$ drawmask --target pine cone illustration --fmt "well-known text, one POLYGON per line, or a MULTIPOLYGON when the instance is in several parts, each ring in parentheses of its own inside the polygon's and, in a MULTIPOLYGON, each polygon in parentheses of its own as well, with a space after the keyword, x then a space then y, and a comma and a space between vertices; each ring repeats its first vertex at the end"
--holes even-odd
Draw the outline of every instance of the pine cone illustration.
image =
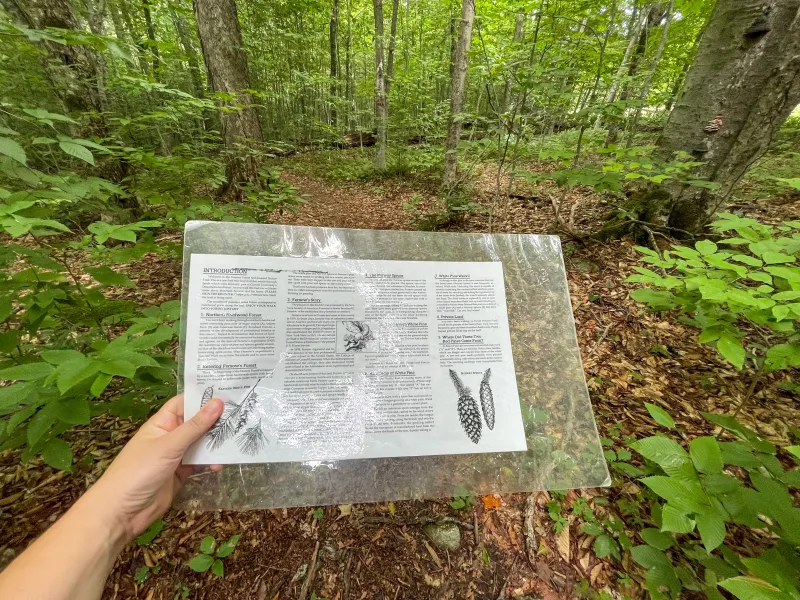
POLYGON ((491 369, 487 369, 484 374, 480 386, 479 393, 483 415, 487 425, 490 430, 493 430, 495 422, 495 409, 492 391, 489 382, 491 374, 491 369))
POLYGON ((457 409, 460 421, 467 435, 473 443, 477 444, 480 440, 482 429, 482 423, 477 402, 473 397, 470 389, 465 386, 458 375, 454 370, 450 369, 449 373, 459 396, 457 409))
POLYGON ((202 396, 200 404, 201 408, 209 401, 213 398, 213 386, 209 386, 211 387, 206 388, 202 396))

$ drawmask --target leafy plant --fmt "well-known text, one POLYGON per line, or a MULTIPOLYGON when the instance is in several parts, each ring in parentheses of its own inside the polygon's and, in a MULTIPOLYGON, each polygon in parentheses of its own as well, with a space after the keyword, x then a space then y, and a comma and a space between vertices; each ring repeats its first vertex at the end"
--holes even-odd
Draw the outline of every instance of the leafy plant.
POLYGON ((200 543, 199 554, 196 555, 186 564, 193 570, 200 573, 204 573, 210 569, 213 574, 219 577, 224 576, 224 567, 222 559, 229 557, 234 552, 235 548, 239 541, 241 535, 233 535, 232 537, 218 545, 216 539, 212 536, 206 536, 200 543))
POLYGON ((790 489, 800 487, 800 469, 787 470, 779 457, 784 452, 729 416, 705 413, 704 417, 735 437, 735 441, 722 441, 710 436, 698 437, 688 442, 688 449, 670 437, 658 435, 636 441, 630 446, 651 465, 654 473, 640 480, 659 500, 653 504, 652 524, 638 533, 644 543, 630 549, 633 560, 647 570, 646 585, 652 598, 659 599, 680 597, 684 590, 698 591, 713 599, 724 597, 719 588, 742 600, 757 598, 797 598, 800 559, 794 550, 800 543, 800 508, 796 507, 790 489), (740 557, 726 542, 743 529, 769 532, 769 538, 760 537, 763 551, 755 557, 740 557))
POLYGON ((661 273, 642 267, 635 267, 637 273, 626 280, 650 286, 632 292, 631 297, 658 311, 676 309, 688 315, 683 321, 700 329, 699 342, 714 345, 721 355, 737 368, 742 369, 749 360, 757 373, 768 373, 800 366, 800 336, 796 323, 800 316, 800 266, 795 265, 800 254, 800 221, 794 221, 778 226, 767 225, 728 213, 720 213, 710 227, 722 236, 717 242, 703 240, 696 243, 694 249, 675 245, 661 256, 655 250, 637 246, 644 262, 661 269, 661 273))

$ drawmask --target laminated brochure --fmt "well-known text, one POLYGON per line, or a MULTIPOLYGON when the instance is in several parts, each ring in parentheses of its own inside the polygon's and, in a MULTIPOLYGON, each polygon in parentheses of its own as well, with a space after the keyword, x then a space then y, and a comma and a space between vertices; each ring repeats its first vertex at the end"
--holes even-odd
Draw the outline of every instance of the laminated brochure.
POLYGON ((346 459, 527 451, 510 341, 502 262, 468 262, 357 260, 209 254, 193 253, 190 264, 183 365, 185 418, 191 418, 210 398, 222 398, 226 409, 217 424, 184 456, 188 464, 326 461, 346 459))

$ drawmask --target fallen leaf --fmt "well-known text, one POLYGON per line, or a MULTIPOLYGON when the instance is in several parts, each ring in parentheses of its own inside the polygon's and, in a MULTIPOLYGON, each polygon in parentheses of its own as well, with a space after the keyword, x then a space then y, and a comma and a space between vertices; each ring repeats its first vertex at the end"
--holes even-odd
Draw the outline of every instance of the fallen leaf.
POLYGON ((487 510, 495 510, 501 506, 502 500, 500 496, 495 494, 490 495, 482 496, 481 499, 484 505, 487 510))

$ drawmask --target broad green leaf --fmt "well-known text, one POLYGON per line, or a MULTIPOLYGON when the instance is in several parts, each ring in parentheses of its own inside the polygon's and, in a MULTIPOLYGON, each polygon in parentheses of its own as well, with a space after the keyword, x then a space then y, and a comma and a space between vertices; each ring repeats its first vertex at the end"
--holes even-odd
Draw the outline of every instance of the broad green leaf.
POLYGON ((762 256, 764 262, 768 264, 772 264, 791 263, 796 262, 796 258, 793 256, 778 252, 765 252, 762 256))
POLYGON ((645 303, 657 310, 664 308, 671 308, 674 304, 674 295, 667 291, 654 290, 647 288, 642 288, 631 292, 630 297, 636 301, 645 303))
POLYGON ((46 350, 40 353, 40 357, 50 364, 58 366, 66 362, 84 357, 82 353, 76 350, 62 349, 64 350, 46 350))
POLYGON ((600 535, 606 531, 599 523, 593 522, 586 522, 581 525, 581 531, 586 534, 592 536, 596 536, 600 535))
POLYGON ((91 415, 91 409, 89 400, 84 397, 77 397, 69 399, 57 401, 47 407, 52 407, 54 415, 61 421, 72 425, 89 424, 91 415))
POLYGON ((649 545, 638 545, 630 549, 631 555, 635 562, 646 569, 661 567, 672 566, 664 552, 649 545))
POLYGON ((211 566, 214 561, 213 557, 207 554, 199 554, 191 559, 187 564, 190 568, 196 572, 202 573, 207 571, 211 566))
POLYGON ((704 436, 695 439, 690 442, 690 456, 696 469, 701 472, 709 474, 714 474, 721 473, 723 469, 723 465, 722 456, 718 442, 714 437, 708 436, 704 436))
POLYGON ((114 376, 104 373, 99 373, 90 388, 90 392, 93 397, 99 397, 105 390, 112 380, 114 376))
POLYGON ((791 566, 784 561, 780 555, 771 556, 766 552, 759 558, 743 558, 742 562, 747 568, 751 572, 768 583, 777 587, 783 592, 787 594, 794 600, 800 600, 800 592, 792 581, 789 575, 791 566))
POLYGON ((620 558, 619 547, 616 541, 610 536, 606 534, 602 534, 595 539, 593 545, 593 549, 597 557, 601 559, 609 556, 613 556, 616 558, 620 558))
POLYGON ((788 301, 798 299, 800 298, 800 291, 783 291, 785 292, 780 292, 773 295, 771 299, 778 301, 788 301))
POLYGON ((0 137, 0 153, 9 157, 23 165, 27 165, 27 158, 24 150, 21 145, 11 138, 5 137, 0 137))
POLYGON ((121 359, 105 359, 107 360, 98 361, 100 371, 109 375, 115 375, 127 378, 133 378, 135 374, 137 367, 135 364, 121 359))
POLYGON ((686 480, 696 479, 696 474, 686 451, 673 439, 658 435, 639 440, 631 444, 630 447, 649 460, 659 465, 667 474, 686 480))
POLYGON ((146 530, 135 539, 136 544, 142 546, 149 545, 162 530, 164 526, 164 522, 161 518, 152 523, 146 530))
POLYGON ((0 370, 0 379, 27 381, 33 381, 43 379, 53 373, 54 369, 51 365, 45 362, 38 362, 36 363, 28 363, 0 370))
POLYGON ((761 267, 764 263, 762 261, 751 256, 742 254, 738 254, 731 256, 731 259, 751 266, 757 267, 761 267))
POLYGON ((683 513, 677 510, 672 505, 666 504, 662 511, 662 531, 665 531, 683 534, 689 533, 694 530, 695 522, 683 513))
POLYGON ((717 513, 705 513, 696 515, 696 524, 705 548, 710 553, 723 542, 726 534, 726 529, 724 520, 717 513))
POLYGON ((67 442, 58 438, 54 438, 49 441, 45 445, 42 451, 42 457, 46 464, 54 468, 62 471, 71 472, 72 468, 72 459, 73 457, 71 448, 67 442))
POLYGON ((50 429, 52 425, 56 422, 56 417, 48 410, 43 409, 37 412, 29 421, 27 427, 27 440, 29 448, 35 446, 50 429))
POLYGON ((725 334, 720 337, 716 346, 721 355, 740 370, 743 368, 744 362, 746 357, 746 353, 739 339, 729 334, 725 334))
POLYGON ((200 550, 202 553, 211 554, 216 547, 216 539, 212 536, 205 536, 201 541, 200 546, 200 550))
POLYGON ((754 431, 743 425, 730 415, 722 415, 714 413, 701 412, 702 416, 711 422, 716 424, 746 440, 755 447, 758 451, 770 454, 776 453, 776 447, 772 444, 761 439, 754 431))
POLYGON ((701 240, 696 243, 695 247, 700 254, 706 256, 716 253, 718 249, 717 245, 713 242, 709 240, 701 240))
POLYGON ((648 487, 659 496, 663 498, 678 511, 685 514, 692 513, 699 513, 708 510, 708 501, 699 483, 695 484, 671 477, 661 476, 644 477, 639 481, 648 487))
POLYGON ((79 159, 92 165, 95 165, 94 157, 91 152, 84 146, 71 142, 63 142, 59 142, 59 148, 64 152, 69 155, 79 159))
POLYGON ((83 355, 82 356, 59 365, 55 373, 57 380, 57 386, 62 395, 76 385, 87 379, 96 375, 99 369, 98 362, 83 355))
POLYGON ((87 268, 85 269, 95 280, 104 285, 111 286, 118 286, 137 287, 133 281, 124 274, 113 270, 106 266, 102 266, 97 268, 87 268))
POLYGON ((777 305, 772 308, 772 314, 776 321, 781 321, 786 318, 789 314, 790 310, 788 306, 784 305, 777 305))
POLYGON ((234 552, 235 548, 241 536, 235 535, 228 540, 220 544, 219 550, 217 552, 217 556, 221 558, 225 558, 234 552))
POLYGON ((772 585, 758 578, 741 576, 722 581, 719 585, 740 600, 788 600, 788 596, 772 585))
POLYGON ((675 429, 675 423, 671 416, 663 409, 650 403, 644 402, 645 405, 651 417, 660 425, 669 429, 675 429))
POLYGON ((794 344, 784 343, 773 346, 767 350, 765 361, 765 366, 768 371, 772 372, 785 369, 791 367, 800 367, 800 344, 794 344))
POLYGON ((213 563, 211 569, 213 574, 219 577, 223 577, 224 573, 224 567, 222 561, 216 558, 213 563))
POLYGON ((640 533, 640 535, 647 544, 659 550, 666 550, 673 546, 675 541, 673 537, 666 534, 654 528, 645 528, 640 533))
POLYGON ((800 446, 796 445, 791 445, 793 446, 786 446, 784 449, 792 454, 795 458, 800 459, 800 446))

